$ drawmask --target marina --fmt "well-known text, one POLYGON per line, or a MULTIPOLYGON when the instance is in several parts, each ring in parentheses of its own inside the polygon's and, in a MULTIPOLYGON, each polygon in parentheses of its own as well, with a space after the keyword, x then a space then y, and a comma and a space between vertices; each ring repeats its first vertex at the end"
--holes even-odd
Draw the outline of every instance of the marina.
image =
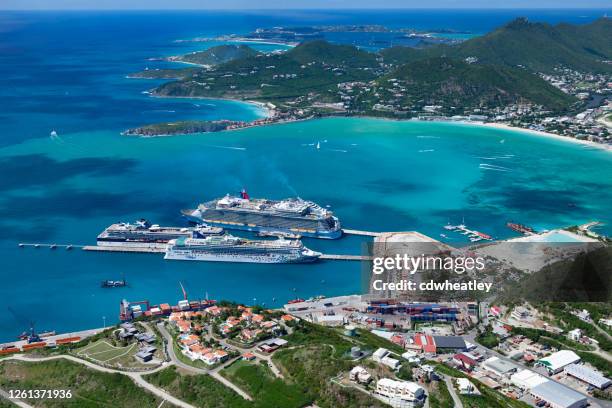
POLYGON ((469 229, 466 225, 462 223, 463 224, 457 225, 446 224, 444 227, 445 230, 457 232, 468 237, 471 243, 473 243, 485 240, 487 241, 491 241, 494 239, 490 235, 474 230, 469 229))

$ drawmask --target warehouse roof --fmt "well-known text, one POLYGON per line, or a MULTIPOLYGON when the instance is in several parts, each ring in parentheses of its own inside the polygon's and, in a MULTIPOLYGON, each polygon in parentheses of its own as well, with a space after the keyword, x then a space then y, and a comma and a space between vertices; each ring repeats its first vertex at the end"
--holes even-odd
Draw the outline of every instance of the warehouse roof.
POLYGON ((567 387, 553 381, 547 381, 531 389, 531 393, 536 396, 558 407, 571 407, 581 402, 586 404, 587 398, 581 394, 567 387))
POLYGON ((599 373, 583 365, 573 364, 565 366, 564 370, 566 373, 583 381, 598 388, 603 389, 612 384, 612 381, 599 373))
POLYGON ((433 336, 434 342, 437 348, 458 349, 466 349, 466 344, 463 338, 459 336, 433 336))
POLYGON ((490 357, 489 359, 485 360, 483 364, 486 368, 499 374, 505 374, 517 369, 517 366, 505 360, 503 360, 497 357, 490 357))
POLYGON ((572 351, 568 350, 561 350, 559 351, 539 360, 540 363, 544 365, 551 370, 555 371, 564 367, 569 364, 575 363, 580 361, 580 357, 572 351))

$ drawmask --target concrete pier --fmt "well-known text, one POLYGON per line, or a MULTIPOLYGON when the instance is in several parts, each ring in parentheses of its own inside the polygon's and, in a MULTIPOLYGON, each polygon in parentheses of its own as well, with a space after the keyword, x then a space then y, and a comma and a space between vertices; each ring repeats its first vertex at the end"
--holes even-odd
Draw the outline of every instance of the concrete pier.
POLYGON ((333 254, 322 254, 319 259, 330 260, 336 260, 357 261, 371 261, 373 257, 369 256, 355 255, 333 254))
POLYGON ((374 237, 379 236, 384 233, 378 232, 366 231, 358 230, 346 229, 342 229, 343 233, 349 235, 372 236, 370 237, 374 237))

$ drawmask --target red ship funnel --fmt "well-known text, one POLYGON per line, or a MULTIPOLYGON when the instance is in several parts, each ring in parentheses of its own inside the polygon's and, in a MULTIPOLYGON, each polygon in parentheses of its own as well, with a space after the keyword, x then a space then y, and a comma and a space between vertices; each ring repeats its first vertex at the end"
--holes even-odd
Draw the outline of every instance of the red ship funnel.
POLYGON ((251 199, 250 198, 246 190, 244 189, 242 189, 240 195, 241 193, 241 198, 247 200, 251 199))

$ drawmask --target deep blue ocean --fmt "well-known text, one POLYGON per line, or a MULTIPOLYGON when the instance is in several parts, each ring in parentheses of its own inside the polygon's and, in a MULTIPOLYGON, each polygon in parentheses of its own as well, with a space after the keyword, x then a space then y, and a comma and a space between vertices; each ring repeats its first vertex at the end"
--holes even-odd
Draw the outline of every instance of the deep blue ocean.
MULTIPOLYGON (((459 222, 463 217, 468 225, 503 239, 513 234, 503 225, 510 219, 544 229, 597 219, 609 223, 599 231, 609 234, 612 209, 612 154, 574 144, 520 133, 469 126, 360 119, 329 119, 225 133, 167 138, 142 139, 120 136, 121 130, 143 124, 184 119, 254 119, 264 113, 252 105, 229 101, 149 98, 144 92, 160 82, 125 78, 129 73, 148 68, 181 66, 153 59, 202 49, 217 43, 175 42, 195 37, 248 32, 258 27, 341 24, 374 24, 422 29, 453 29, 479 35, 520 15, 535 21, 586 23, 612 10, 516 11, 369 11, 202 12, 0 12, 0 341, 11 341, 34 319, 38 328, 65 331, 101 326, 103 316, 114 323, 120 299, 175 303, 181 296, 179 280, 192 297, 209 297, 278 306, 291 298, 354 293, 360 290, 360 264, 349 262, 321 262, 314 265, 245 265, 164 261, 155 255, 85 253, 79 250, 19 249, 17 242, 90 244, 109 223, 146 217, 159 224, 177 225, 183 222, 178 210, 247 187, 252 196, 278 198, 298 195, 331 206, 346 227, 378 231, 417 230, 438 238, 446 221, 459 222), (102 279, 119 279, 124 273, 131 286, 107 291, 98 287, 102 279), (311 146, 320 140, 320 151, 311 146)), ((363 239, 348 237, 338 241, 305 240, 306 246, 331 253, 359 253, 363 239)), ((331 41, 354 42, 364 40, 339 36, 331 41)), ((258 44, 259 49, 268 51, 283 47, 258 44)))

